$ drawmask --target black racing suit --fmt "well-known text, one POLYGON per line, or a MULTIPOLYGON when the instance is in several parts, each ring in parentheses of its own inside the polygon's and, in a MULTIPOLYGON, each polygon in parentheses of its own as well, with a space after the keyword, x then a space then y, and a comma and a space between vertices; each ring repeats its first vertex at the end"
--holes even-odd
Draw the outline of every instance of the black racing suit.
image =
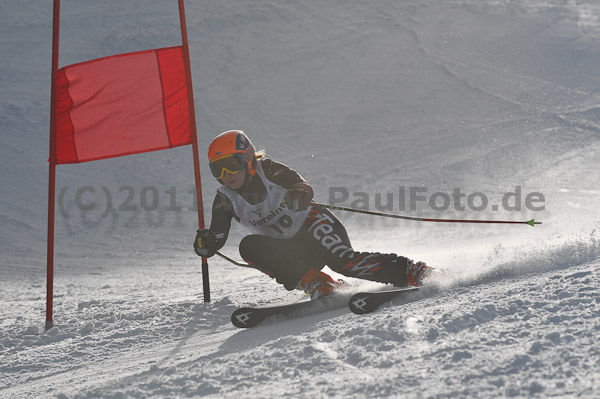
MULTIPOLYGON (((402 286, 406 286, 406 269, 411 260, 394 254, 386 254, 367 252, 357 252, 353 250, 345 228, 339 220, 328 210, 313 203, 312 208, 303 225, 293 238, 283 239, 254 234, 244 237, 239 246, 240 254, 245 261, 274 278, 289 290, 294 289, 304 274, 311 268, 321 269, 327 265, 333 270, 345 276, 359 278, 402 286)), ((210 230, 215 233, 217 240, 217 249, 222 248, 227 239, 232 219, 237 218, 230 200, 224 195, 218 192, 213 204, 210 230)), ((290 189, 300 183, 312 190, 305 180, 296 172, 285 165, 265 158, 262 165, 265 176, 268 180, 286 189, 290 189)), ((256 174, 248 179, 243 187, 235 191, 251 204, 258 204, 266 199, 267 191, 260 177, 256 174)))

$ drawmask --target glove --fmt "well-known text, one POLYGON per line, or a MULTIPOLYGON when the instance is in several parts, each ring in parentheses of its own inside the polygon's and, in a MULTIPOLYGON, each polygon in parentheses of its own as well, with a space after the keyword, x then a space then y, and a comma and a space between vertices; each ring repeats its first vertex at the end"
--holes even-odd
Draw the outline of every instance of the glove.
POLYGON ((198 229, 194 243, 194 249, 197 255, 203 257, 209 258, 216 254, 217 249, 217 238, 214 232, 207 229, 199 230, 198 229))
POLYGON ((301 183, 295 185, 292 189, 288 190, 284 199, 287 207, 292 210, 297 211, 302 211, 307 209, 311 202, 313 197, 313 193, 312 189, 308 185, 301 183))

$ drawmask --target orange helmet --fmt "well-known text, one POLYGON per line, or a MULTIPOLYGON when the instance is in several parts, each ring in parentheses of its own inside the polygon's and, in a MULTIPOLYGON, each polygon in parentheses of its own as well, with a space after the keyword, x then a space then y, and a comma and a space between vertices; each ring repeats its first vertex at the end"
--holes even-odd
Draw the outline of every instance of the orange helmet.
POLYGON ((215 138, 209 146, 208 155, 211 171, 214 177, 220 180, 226 171, 232 174, 238 173, 245 168, 250 176, 254 176, 256 172, 256 162, 255 150, 249 138, 240 130, 230 130, 222 133, 215 138))

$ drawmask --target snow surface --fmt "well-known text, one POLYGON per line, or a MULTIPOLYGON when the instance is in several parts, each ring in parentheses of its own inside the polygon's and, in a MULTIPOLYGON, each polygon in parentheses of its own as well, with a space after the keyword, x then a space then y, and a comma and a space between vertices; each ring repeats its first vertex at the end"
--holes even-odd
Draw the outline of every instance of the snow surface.
MULTIPOLYGON (((302 173, 315 187, 317 201, 330 202, 330 188, 344 187, 351 193, 368 193, 373 210, 377 193, 395 195, 392 212, 432 217, 483 218, 544 221, 541 226, 451 225, 381 219, 341 213, 356 249, 399 253, 438 267, 429 287, 404 302, 360 318, 344 308, 246 331, 235 329, 228 319, 235 307, 299 300, 299 292, 288 292, 257 271, 240 268, 214 257, 210 260, 212 303, 203 304, 200 261, 190 249, 197 223, 189 191, 194 186, 190 147, 57 168, 57 196, 63 191, 56 226, 55 327, 44 331, 51 19, 51 1, 0 1, 0 248, 0 398, 230 398, 333 397, 472 398, 521 397, 597 398, 600 394, 600 244, 598 200, 600 196, 600 52, 600 6, 595 0, 436 1, 432 0, 322 1, 226 0, 215 2, 187 2, 187 15, 200 145, 204 150, 215 135, 230 128, 243 128, 258 146, 302 173), (484 211, 436 210, 421 203, 417 210, 399 210, 398 187, 428 187, 428 193, 483 192, 491 205, 484 211), (518 185, 524 193, 544 193, 544 211, 491 209, 518 185), (96 190, 85 194, 83 202, 96 208, 86 211, 77 206, 74 193, 87 186, 96 190), (152 187, 158 192, 159 209, 151 209, 152 187), (127 204, 128 188, 132 187, 135 197, 127 204), (114 203, 107 210, 105 191, 114 203)), ((63 0, 60 66, 113 54, 179 44, 177 1, 149 0, 103 1, 63 0)), ((207 210, 218 184, 209 175, 202 149, 203 191, 207 210)), ((224 253, 237 257, 237 243, 246 232, 236 225, 224 253)), ((352 279, 356 287, 379 287, 352 279)))

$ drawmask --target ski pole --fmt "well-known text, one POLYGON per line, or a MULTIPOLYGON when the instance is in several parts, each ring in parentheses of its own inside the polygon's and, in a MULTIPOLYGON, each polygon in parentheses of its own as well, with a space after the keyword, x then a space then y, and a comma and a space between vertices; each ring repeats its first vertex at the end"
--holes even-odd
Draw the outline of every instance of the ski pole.
POLYGON ((533 227, 537 224, 542 224, 542 222, 537 222, 533 219, 526 221, 516 221, 494 220, 484 220, 462 219, 446 219, 426 218, 405 216, 357 209, 333 205, 316 203, 315 205, 331 209, 358 213, 378 216, 409 220, 427 222, 463 223, 473 223, 508 224, 526 224, 533 227))
POLYGON ((237 262, 237 261, 217 251, 216 254, 226 260, 235 265, 245 267, 252 267, 250 268, 254 267, 246 263, 237 262))

